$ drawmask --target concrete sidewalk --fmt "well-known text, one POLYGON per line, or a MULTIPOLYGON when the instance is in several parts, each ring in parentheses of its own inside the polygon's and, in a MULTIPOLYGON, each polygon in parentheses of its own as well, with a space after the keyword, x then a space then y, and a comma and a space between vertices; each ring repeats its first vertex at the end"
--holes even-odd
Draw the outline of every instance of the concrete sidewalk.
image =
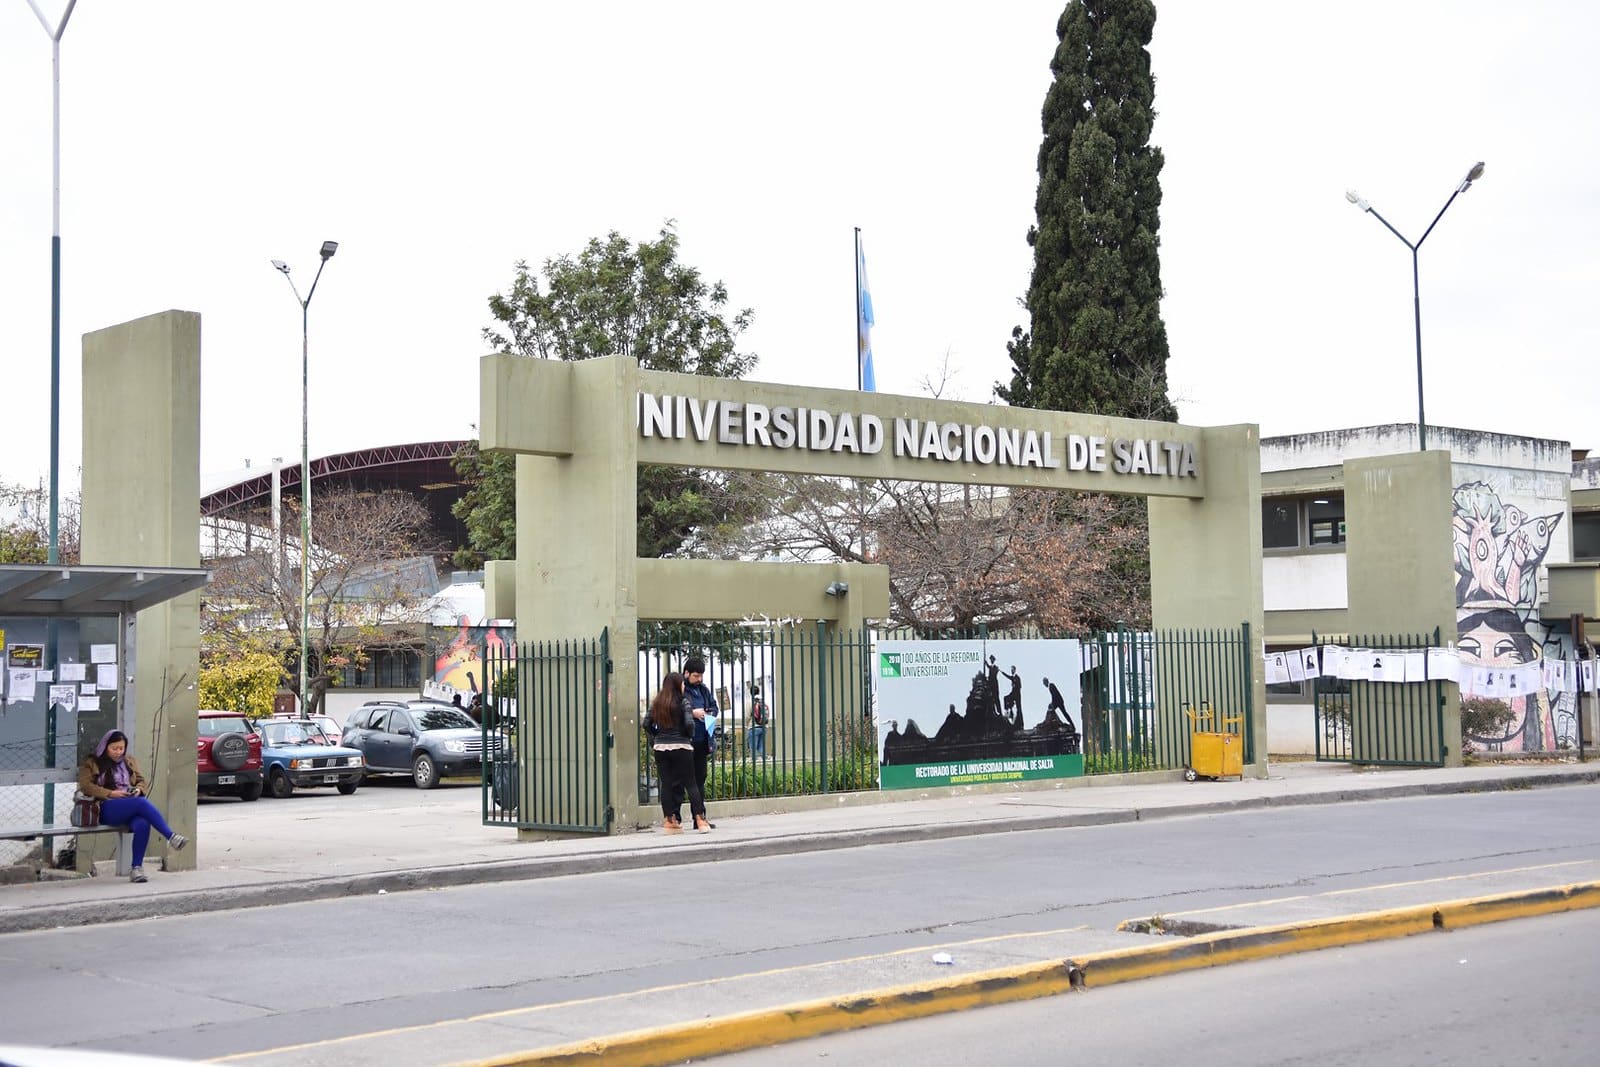
POLYGON ((184 914, 346 896, 793 853, 1009 831, 1095 825, 1273 807, 1600 782, 1600 762, 1498 762, 1461 768, 1362 770, 1335 764, 1273 763, 1265 780, 1184 783, 1176 772, 1137 781, 1080 779, 1060 788, 958 796, 844 795, 833 808, 738 816, 711 812, 719 827, 711 833, 668 836, 652 831, 602 837, 519 843, 513 830, 481 825, 479 789, 459 787, 399 795, 393 786, 368 785, 352 798, 299 794, 284 801, 202 804, 196 843, 198 871, 160 873, 160 846, 152 846, 147 885, 108 876, 0 887, 0 933, 154 916, 184 914))

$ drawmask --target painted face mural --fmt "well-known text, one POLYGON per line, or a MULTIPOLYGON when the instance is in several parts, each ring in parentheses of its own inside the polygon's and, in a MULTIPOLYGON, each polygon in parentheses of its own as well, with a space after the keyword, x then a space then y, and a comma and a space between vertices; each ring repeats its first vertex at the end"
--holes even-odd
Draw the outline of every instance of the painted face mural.
MULTIPOLYGON (((1458 642, 1465 667, 1506 667, 1541 662, 1546 632, 1537 617, 1538 568, 1548 551, 1562 513, 1533 516, 1515 505, 1503 504, 1496 490, 1482 481, 1458 485, 1453 497, 1458 642)), ((1507 700, 1513 716, 1502 734, 1472 739, 1506 751, 1550 751, 1559 743, 1549 700, 1543 690, 1507 700)))

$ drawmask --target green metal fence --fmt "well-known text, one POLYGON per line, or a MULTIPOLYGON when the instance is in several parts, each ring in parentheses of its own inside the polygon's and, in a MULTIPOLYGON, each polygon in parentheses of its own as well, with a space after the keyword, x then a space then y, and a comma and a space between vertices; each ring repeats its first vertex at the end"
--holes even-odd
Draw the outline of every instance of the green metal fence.
MULTIPOLYGON (((1315 756, 1318 761, 1408 766, 1442 766, 1445 760, 1443 681, 1397 683, 1339 679, 1320 675, 1314 680, 1315 756)), ((1441 634, 1437 627, 1432 634, 1358 635, 1335 639, 1312 634, 1313 646, 1331 641, 1350 648, 1376 652, 1426 649, 1440 646, 1441 634)))
POLYGON ((1122 630, 1092 635, 1084 640, 1084 746, 1086 775, 1189 767, 1193 726, 1184 711, 1208 709, 1217 716, 1206 729, 1242 736, 1245 763, 1254 762, 1252 690, 1254 664, 1248 623, 1236 629, 1122 630))
MULTIPOLYGON (((821 625, 757 630, 735 627, 640 627, 640 714, 667 672, 678 669, 690 654, 707 660, 707 679, 722 709, 717 752, 707 769, 707 800, 814 794, 877 788, 877 731, 872 700, 871 651, 878 640, 959 640, 1076 638, 1083 651, 1080 712, 1086 775, 1180 768, 1189 765, 1192 728, 1184 709, 1208 706, 1220 716, 1214 729, 1242 736, 1245 762, 1254 762, 1252 691, 1254 664, 1248 625, 1215 630, 1120 631, 1083 636, 1027 631, 991 632, 984 628, 930 632, 883 630, 858 635, 821 625), (751 682, 760 686, 772 716, 758 747, 748 721, 751 682)), ((655 768, 642 730, 639 751, 639 801, 644 805, 658 798, 655 768)))
MULTIPOLYGON (((758 629, 720 624, 702 626, 641 624, 639 635, 639 717, 667 673, 681 671, 685 659, 699 655, 708 664, 705 679, 720 705, 716 749, 707 769, 706 800, 802 795, 876 789, 878 781, 875 725, 872 720, 869 644, 866 636, 819 623, 758 629), (766 725, 755 727, 750 716, 756 686, 766 707, 766 725)), ((646 732, 639 730, 638 797, 641 804, 652 804, 659 798, 659 783, 646 732)))
POLYGON ((524 642, 484 649, 486 699, 484 717, 483 819, 486 824, 515 826, 521 829, 608 833, 612 819, 609 776, 610 714, 608 698, 609 634, 604 632, 597 638, 524 642))
MULTIPOLYGON (((1037 632, 940 631, 845 631, 824 623, 757 628, 724 624, 674 625, 643 623, 638 630, 638 693, 610 693, 610 700, 630 702, 639 722, 665 676, 694 655, 707 661, 706 679, 721 709, 716 750, 707 768, 707 800, 812 795, 877 789, 879 771, 871 663, 875 642, 888 639, 975 640, 1060 637, 1037 632), (766 709, 766 722, 758 728, 750 714, 757 690, 766 709)), ((609 638, 531 642, 484 649, 487 701, 484 726, 483 816, 485 823, 546 830, 607 832, 613 819, 609 785, 609 638)), ((1189 764, 1191 727, 1184 708, 1207 706, 1239 723, 1215 728, 1242 735, 1246 762, 1254 762, 1251 698, 1253 664, 1249 627, 1233 629, 1111 632, 1078 637, 1083 654, 1078 719, 1086 775, 1180 768, 1189 764)), ((636 730, 638 803, 656 803, 659 786, 646 731, 636 730)))

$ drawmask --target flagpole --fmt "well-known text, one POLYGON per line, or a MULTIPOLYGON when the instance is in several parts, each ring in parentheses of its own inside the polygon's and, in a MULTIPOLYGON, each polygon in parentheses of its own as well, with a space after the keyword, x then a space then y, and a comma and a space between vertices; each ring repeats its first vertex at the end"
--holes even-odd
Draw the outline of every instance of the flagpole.
POLYGON ((855 312, 854 332, 857 338, 858 345, 857 358, 857 387, 859 393, 863 387, 862 353, 860 348, 861 302, 861 287, 860 268, 861 256, 859 248, 860 227, 854 227, 855 312))
MULTIPOLYGON (((854 332, 857 339, 857 391, 861 393, 864 383, 864 372, 861 345, 862 295, 860 271, 861 264, 860 241, 860 227, 854 227, 855 316, 854 332)), ((857 561, 864 562, 866 545, 865 533, 866 487, 861 479, 857 478, 853 480, 856 491, 858 512, 856 536, 850 539, 849 548, 857 561)))

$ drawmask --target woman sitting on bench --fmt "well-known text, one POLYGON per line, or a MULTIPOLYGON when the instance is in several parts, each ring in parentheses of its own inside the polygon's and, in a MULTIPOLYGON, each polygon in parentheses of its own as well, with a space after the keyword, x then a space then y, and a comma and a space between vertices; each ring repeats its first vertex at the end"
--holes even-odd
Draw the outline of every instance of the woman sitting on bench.
POLYGON ((144 796, 149 786, 132 756, 127 753, 128 739, 121 730, 111 730, 102 737, 93 755, 85 759, 79 770, 78 791, 100 800, 100 821, 102 825, 125 827, 133 832, 133 850, 130 880, 135 883, 147 883, 142 864, 152 826, 165 837, 173 850, 182 850, 189 842, 185 836, 172 831, 158 809, 144 796))

